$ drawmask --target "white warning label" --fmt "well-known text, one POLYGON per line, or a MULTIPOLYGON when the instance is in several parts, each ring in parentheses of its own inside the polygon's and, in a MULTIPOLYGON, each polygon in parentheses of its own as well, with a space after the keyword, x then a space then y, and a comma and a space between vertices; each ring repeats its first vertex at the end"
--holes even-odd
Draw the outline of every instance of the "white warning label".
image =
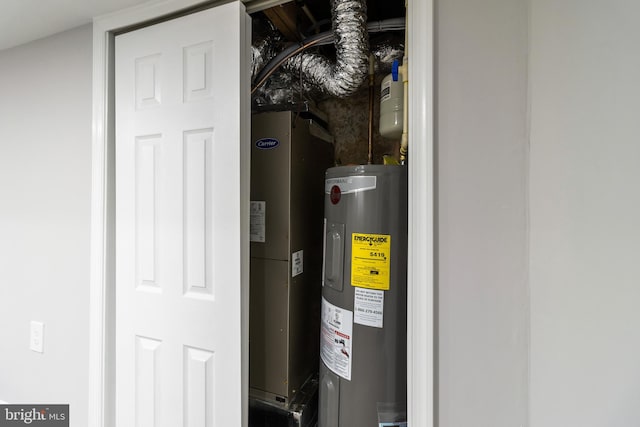
POLYGON ((266 201, 250 201, 250 242, 265 242, 266 216, 266 201))
POLYGON ((385 102, 392 98, 390 93, 391 87, 391 80, 386 80, 388 81, 383 81, 381 86, 380 103, 385 102))
POLYGON ((340 190, 341 194, 357 193, 358 192, 376 189, 377 181, 377 176, 347 176, 349 177, 331 178, 325 180, 325 193, 330 194, 333 187, 338 186, 340 190))
POLYGON ((384 291, 360 288, 355 288, 354 307, 354 323, 379 328, 383 328, 384 297, 384 291))
POLYGON ((292 277, 296 277, 298 275, 303 273, 304 269, 303 254, 303 250, 302 250, 292 253, 291 259, 292 261, 291 263, 292 271, 291 273, 292 277))
POLYGON ((322 297, 321 346, 321 358, 326 366, 337 375, 351 381, 352 348, 353 312, 341 308, 333 305, 322 297))

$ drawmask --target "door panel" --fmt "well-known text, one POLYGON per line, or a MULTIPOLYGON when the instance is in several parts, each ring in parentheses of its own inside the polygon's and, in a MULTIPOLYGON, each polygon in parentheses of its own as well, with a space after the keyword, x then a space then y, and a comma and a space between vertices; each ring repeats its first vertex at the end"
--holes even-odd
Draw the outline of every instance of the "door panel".
POLYGON ((244 159, 241 155, 241 126, 248 101, 245 56, 246 20, 242 5, 235 2, 116 36, 116 426, 201 427, 239 425, 243 410, 242 339, 241 324, 243 251, 242 228, 245 215, 243 197, 248 197, 241 178, 244 159))

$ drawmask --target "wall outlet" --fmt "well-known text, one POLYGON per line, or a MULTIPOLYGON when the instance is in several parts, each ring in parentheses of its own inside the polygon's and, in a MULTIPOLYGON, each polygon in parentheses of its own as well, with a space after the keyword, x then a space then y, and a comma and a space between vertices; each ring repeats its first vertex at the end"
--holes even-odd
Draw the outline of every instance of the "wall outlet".
POLYGON ((44 353, 43 347, 44 341, 44 323, 35 321, 31 321, 30 334, 30 349, 35 352, 44 353))

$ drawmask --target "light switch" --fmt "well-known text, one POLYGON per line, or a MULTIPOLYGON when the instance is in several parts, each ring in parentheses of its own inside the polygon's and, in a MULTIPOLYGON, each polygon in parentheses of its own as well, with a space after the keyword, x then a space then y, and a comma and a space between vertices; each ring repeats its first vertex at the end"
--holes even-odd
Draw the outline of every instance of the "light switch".
POLYGON ((43 353, 44 335, 44 324, 41 322, 31 321, 30 334, 30 349, 36 352, 43 353))

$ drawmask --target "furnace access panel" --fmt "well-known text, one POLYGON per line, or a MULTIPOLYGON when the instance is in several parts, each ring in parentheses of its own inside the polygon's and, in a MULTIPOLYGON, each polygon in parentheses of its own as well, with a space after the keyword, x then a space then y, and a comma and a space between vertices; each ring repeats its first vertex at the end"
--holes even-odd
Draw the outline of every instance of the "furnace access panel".
POLYGON ((250 385, 252 397, 284 404, 291 402, 306 379, 318 370, 323 232, 324 172, 334 163, 332 138, 324 128, 308 116, 289 111, 255 113, 252 118, 251 200, 250 335, 250 385))

